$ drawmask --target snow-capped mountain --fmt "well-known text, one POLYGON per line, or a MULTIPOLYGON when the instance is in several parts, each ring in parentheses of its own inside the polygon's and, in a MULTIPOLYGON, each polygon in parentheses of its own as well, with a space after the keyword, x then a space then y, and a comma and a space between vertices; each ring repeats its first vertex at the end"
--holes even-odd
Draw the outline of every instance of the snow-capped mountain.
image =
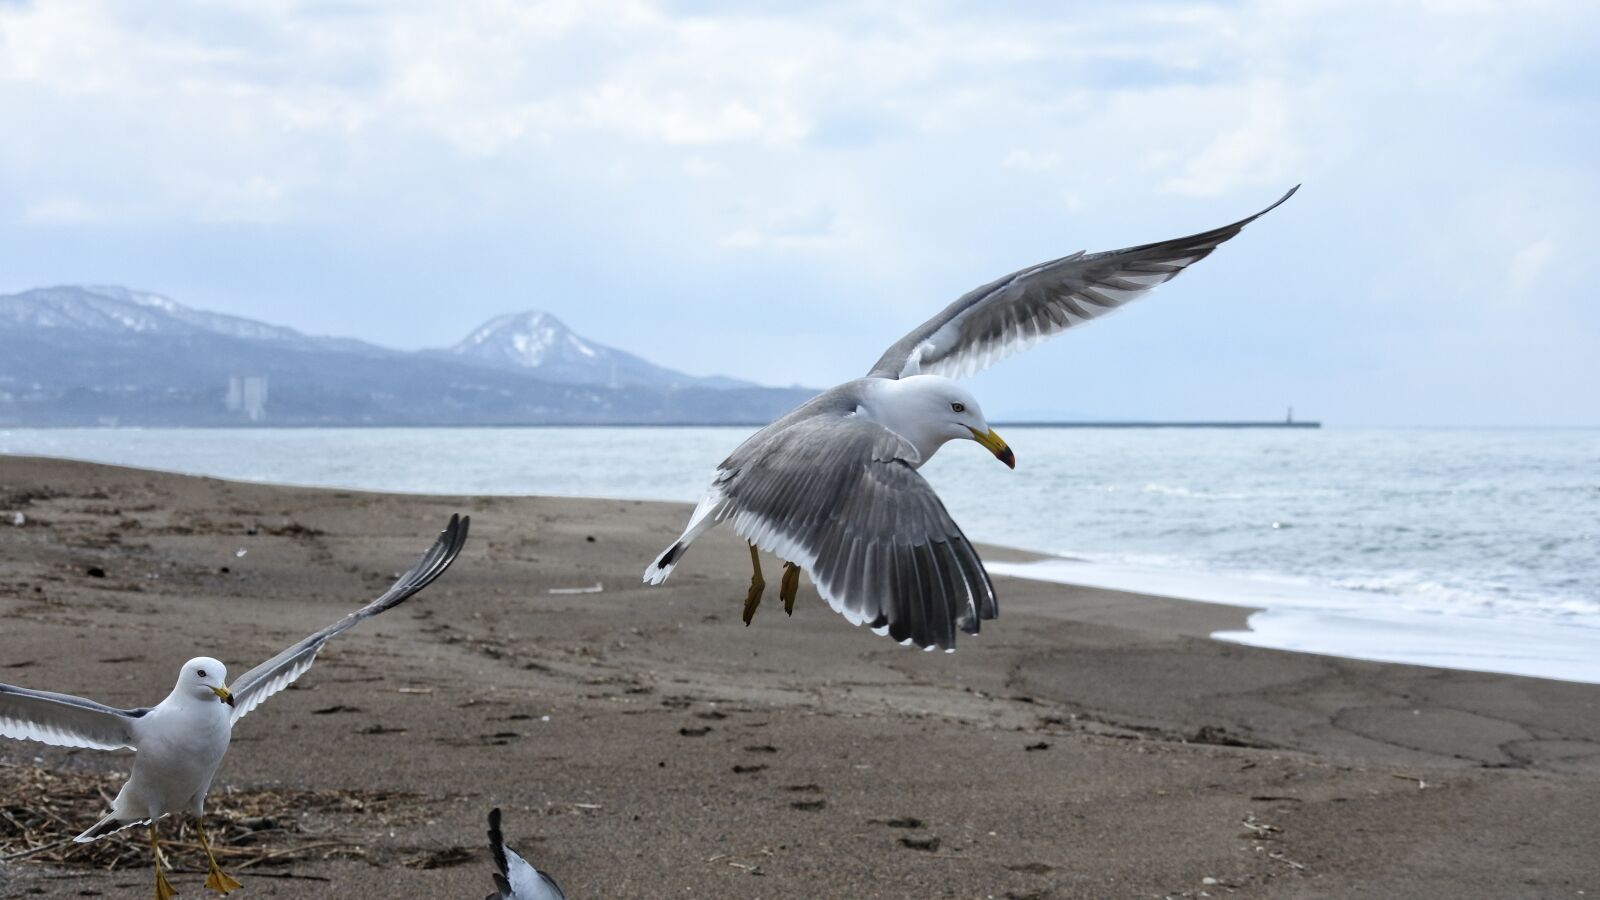
POLYGON ((296 347, 378 353, 394 352, 356 340, 309 336, 295 330, 240 317, 194 309, 157 294, 133 290, 119 286, 62 286, 35 289, 12 295, 0 295, 0 328, 56 329, 112 335, 157 335, 175 337, 209 334, 245 340, 274 342, 296 347))
POLYGON ((682 387, 693 386, 717 388, 752 387, 750 383, 723 377, 695 377, 656 365, 629 353, 599 344, 578 335, 553 315, 536 309, 497 317, 485 323, 447 351, 452 354, 486 364, 530 371, 545 379, 569 383, 620 387, 634 385, 661 387, 682 387))
POLYGON ((161 296, 117 287, 67 286, 0 295, 0 426, 116 423, 126 425, 456 425, 680 423, 761 423, 808 398, 812 392, 796 388, 768 388, 721 379, 694 379, 578 336, 547 315, 508 316, 485 325, 454 350, 399 351, 352 339, 314 336, 276 325, 187 307, 161 296))

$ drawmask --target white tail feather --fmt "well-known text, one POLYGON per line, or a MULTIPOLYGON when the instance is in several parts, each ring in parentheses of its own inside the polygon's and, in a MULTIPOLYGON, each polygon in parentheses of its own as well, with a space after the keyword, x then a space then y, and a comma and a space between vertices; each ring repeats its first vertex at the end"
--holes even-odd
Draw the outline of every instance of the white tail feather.
POLYGON ((660 554, 644 572, 643 581, 653 585, 658 585, 665 581, 689 547, 699 536, 720 522, 727 509, 727 504, 721 492, 713 487, 703 496, 678 540, 660 554))

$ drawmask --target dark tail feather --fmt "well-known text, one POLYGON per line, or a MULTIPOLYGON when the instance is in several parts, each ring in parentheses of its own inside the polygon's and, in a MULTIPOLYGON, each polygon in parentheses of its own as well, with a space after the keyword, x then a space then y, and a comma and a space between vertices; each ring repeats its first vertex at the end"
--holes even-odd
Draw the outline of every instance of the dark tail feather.
POLYGON ((680 543, 676 543, 666 550, 657 561, 657 567, 664 568, 674 565, 683 552, 683 545, 680 543))
POLYGON ((644 574, 644 581, 653 584, 658 584, 665 580, 672 568, 685 551, 685 545, 680 541, 675 543, 660 555, 646 570, 644 574))

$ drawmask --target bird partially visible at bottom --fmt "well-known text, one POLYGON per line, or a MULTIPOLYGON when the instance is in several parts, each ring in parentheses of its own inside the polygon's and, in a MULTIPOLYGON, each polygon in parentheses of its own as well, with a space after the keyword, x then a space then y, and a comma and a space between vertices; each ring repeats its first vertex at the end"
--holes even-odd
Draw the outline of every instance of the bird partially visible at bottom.
POLYGON ((551 876, 538 870, 505 845, 501 824, 501 809, 495 808, 488 815, 488 835, 491 851, 497 870, 493 877, 497 892, 487 895, 486 900, 565 900, 566 896, 560 886, 551 876))

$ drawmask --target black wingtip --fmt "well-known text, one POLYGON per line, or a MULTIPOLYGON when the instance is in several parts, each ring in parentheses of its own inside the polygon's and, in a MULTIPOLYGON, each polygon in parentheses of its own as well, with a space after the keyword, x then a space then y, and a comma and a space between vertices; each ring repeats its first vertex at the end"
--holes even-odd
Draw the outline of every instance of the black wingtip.
POLYGON ((1280 198, 1251 218, 1258 218, 1275 209, 1281 205, 1294 195, 1300 188, 1302 184, 1297 184, 1292 187, 1280 198))
POLYGON ((459 514, 453 514, 446 528, 441 532, 433 550, 440 551, 438 559, 431 565, 426 567, 425 579, 422 584, 430 583, 450 567, 465 547, 470 528, 470 516, 459 514))
POLYGON ((489 829, 487 834, 496 867, 501 875, 508 875, 508 862, 505 854, 504 839, 501 823, 501 811, 498 807, 490 811, 488 818, 489 829))
POLYGON ((452 562, 464 547, 470 530, 471 517, 467 515, 453 514, 445 533, 454 533, 451 547, 452 551, 448 556, 452 562))

